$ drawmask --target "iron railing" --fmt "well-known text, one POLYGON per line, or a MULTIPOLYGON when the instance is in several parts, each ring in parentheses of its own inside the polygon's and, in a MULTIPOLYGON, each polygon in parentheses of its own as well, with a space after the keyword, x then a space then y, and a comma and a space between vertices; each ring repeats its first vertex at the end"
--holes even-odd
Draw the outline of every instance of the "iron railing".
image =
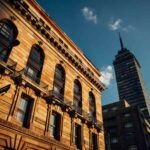
POLYGON ((64 96, 60 93, 53 90, 52 90, 48 91, 46 98, 47 97, 57 99, 59 101, 63 103, 64 99, 64 96))
POLYGON ((82 107, 78 106, 77 107, 74 103, 72 107, 74 109, 72 110, 76 110, 74 111, 80 115, 82 115, 82 107))
MULTIPOLYGON (((60 48, 62 49, 68 53, 74 60, 75 61, 79 64, 80 64, 81 68, 87 72, 88 76, 90 76, 98 83, 96 84, 95 82, 96 86, 99 83, 101 83, 102 86, 104 86, 100 81, 94 74, 87 66, 87 65, 82 62, 76 55, 72 50, 71 51, 67 45, 66 47, 66 44, 61 40, 60 39, 50 28, 46 23, 45 25, 45 22, 41 19, 29 8, 27 4, 22 1, 19 1, 15 0, 13 3, 16 5, 23 15, 25 15, 28 20, 30 20, 33 25, 37 27, 36 28, 40 30, 40 32, 44 32, 43 33, 47 38, 50 42, 52 38, 52 41, 55 41, 56 44, 54 44, 58 47, 62 47, 60 48)), ((92 65, 95 67, 93 64, 92 65)))
POLYGON ((101 124, 103 123, 98 120, 93 116, 89 116, 89 121, 93 123, 96 127, 102 129, 103 125, 101 124))
POLYGON ((4 66, 3 67, 11 69, 13 72, 15 70, 17 63, 11 59, 9 57, 7 61, 3 60, 5 59, 0 56, 0 65, 4 66))
POLYGON ((72 108, 72 102, 66 98, 65 98, 63 94, 62 96, 62 94, 57 92, 53 90, 50 90, 50 92, 49 90, 46 96, 46 97, 51 99, 55 99, 64 105, 69 107, 72 108))
POLYGON ((23 69, 19 72, 20 74, 25 76, 32 82, 41 88, 44 88, 42 89, 47 90, 48 89, 48 85, 42 81, 41 81, 40 77, 39 79, 36 75, 31 74, 28 70, 28 68, 25 68, 23 69))

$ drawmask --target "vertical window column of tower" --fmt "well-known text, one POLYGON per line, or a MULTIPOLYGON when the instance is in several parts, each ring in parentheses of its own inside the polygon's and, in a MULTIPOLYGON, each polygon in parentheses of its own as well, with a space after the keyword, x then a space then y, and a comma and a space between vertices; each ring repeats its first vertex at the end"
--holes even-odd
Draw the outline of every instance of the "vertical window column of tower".
POLYGON ((51 117, 50 115, 49 129, 51 136, 53 136, 56 140, 60 140, 60 133, 61 119, 61 115, 55 112, 52 112, 51 117))
POLYGON ((8 58, 10 53, 13 46, 16 46, 14 45, 18 43, 15 43, 17 35, 18 35, 18 31, 16 27, 13 22, 7 19, 4 19, 0 20, 0 59, 6 62, 8 58))
POLYGON ((64 93, 65 81, 65 72, 64 68, 60 65, 57 65, 55 70, 54 83, 53 89, 53 93, 55 96, 56 97, 60 100, 63 101, 64 97, 64 93))
POLYGON ((82 115, 82 90, 81 83, 76 79, 74 82, 74 108, 76 112, 82 115))
POLYGON ((21 122, 22 122, 22 126, 28 128, 29 128, 30 124, 30 120, 32 112, 33 103, 33 99, 27 96, 23 95, 22 94, 19 106, 17 112, 17 120, 21 122))

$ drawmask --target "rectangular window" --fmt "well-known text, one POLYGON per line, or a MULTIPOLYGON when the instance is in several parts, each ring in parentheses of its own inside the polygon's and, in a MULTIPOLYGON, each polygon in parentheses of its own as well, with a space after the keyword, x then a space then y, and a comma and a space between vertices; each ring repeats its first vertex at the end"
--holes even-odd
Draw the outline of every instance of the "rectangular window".
POLYGON ((53 136, 56 140, 60 140, 60 130, 61 118, 60 114, 56 113, 57 112, 52 112, 52 114, 50 120, 49 129, 51 136, 53 136))
POLYGON ((128 132, 130 133, 126 133, 125 136, 125 140, 128 141, 135 141, 136 137, 135 133, 133 132, 128 132))
POLYGON ((124 117, 130 117, 132 115, 130 113, 126 113, 125 112, 124 117))
POLYGON ((78 149, 81 149, 81 126, 77 124, 74 125, 73 136, 73 143, 76 145, 78 149))
POLYGON ((136 145, 132 145, 128 147, 128 150, 137 150, 138 149, 136 145))
POLYGON ((126 128, 129 128, 133 127, 133 123, 132 122, 128 122, 124 124, 125 129, 126 128))
POLYGON ((92 150, 98 150, 97 135, 93 133, 92 134, 92 150))
POLYGON ((33 102, 32 98, 28 97, 23 95, 21 98, 17 113, 17 121, 18 119, 21 123, 22 121, 22 126, 28 128, 29 128, 29 126, 32 110, 33 102))

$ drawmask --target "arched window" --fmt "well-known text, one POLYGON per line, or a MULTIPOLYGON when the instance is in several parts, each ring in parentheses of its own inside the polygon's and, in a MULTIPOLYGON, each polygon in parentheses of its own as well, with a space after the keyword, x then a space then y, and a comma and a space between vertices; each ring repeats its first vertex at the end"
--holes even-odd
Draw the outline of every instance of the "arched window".
POLYGON ((80 82, 76 79, 74 82, 74 108, 78 113, 82 114, 82 88, 80 82))
POLYGON ((12 47, 17 45, 19 44, 17 40, 16 41, 17 34, 18 36, 18 32, 17 28, 13 22, 7 19, 4 19, 0 20, 0 59, 4 61, 8 61, 7 60, 11 51, 12 47))
POLYGON ((57 65, 56 66, 54 80, 54 85, 53 90, 55 95, 59 98, 61 99, 59 100, 63 100, 64 93, 65 81, 65 72, 64 68, 60 65, 59 64, 57 65))
POLYGON ((90 92, 89 95, 89 105, 90 109, 89 107, 90 113, 90 117, 93 117, 91 118, 96 119, 96 111, 95 98, 92 92, 90 92))
POLYGON ((39 83, 40 82, 40 78, 42 73, 43 64, 44 60, 44 54, 42 48, 38 45, 33 45, 31 49, 30 54, 28 59, 27 64, 25 71, 25 74, 31 79, 37 83, 39 83))

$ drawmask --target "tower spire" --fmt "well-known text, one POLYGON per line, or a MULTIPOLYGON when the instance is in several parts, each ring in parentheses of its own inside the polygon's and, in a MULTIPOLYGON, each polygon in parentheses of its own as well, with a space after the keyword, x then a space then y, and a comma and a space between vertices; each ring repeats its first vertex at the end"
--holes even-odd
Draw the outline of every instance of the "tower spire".
POLYGON ((119 31, 119 37, 121 48, 122 51, 124 48, 123 42, 119 31))

